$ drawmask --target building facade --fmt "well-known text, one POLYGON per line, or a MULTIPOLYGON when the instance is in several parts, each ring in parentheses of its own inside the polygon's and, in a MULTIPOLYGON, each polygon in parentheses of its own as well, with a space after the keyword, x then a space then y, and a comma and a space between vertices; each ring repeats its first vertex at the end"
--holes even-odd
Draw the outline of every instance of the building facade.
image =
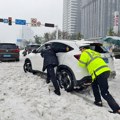
POLYGON ((63 0, 63 31, 68 33, 70 34, 79 33, 81 29, 81 0, 63 0))
POLYGON ((119 12, 120 10, 120 0, 82 0, 82 21, 81 32, 84 36, 86 38, 104 37, 107 35, 111 28, 112 29, 114 25, 114 12, 117 11, 119 12))
MULTIPOLYGON (((63 30, 64 32, 68 32, 70 34, 78 33, 80 32, 84 37, 85 38, 92 38, 105 37, 112 28, 113 28, 114 24, 114 12, 117 11, 120 13, 120 0, 63 0, 63 30)), ((118 28, 119 32, 120 30, 119 26, 118 28)), ((119 23, 118 27, 120 24, 120 21, 119 23)))

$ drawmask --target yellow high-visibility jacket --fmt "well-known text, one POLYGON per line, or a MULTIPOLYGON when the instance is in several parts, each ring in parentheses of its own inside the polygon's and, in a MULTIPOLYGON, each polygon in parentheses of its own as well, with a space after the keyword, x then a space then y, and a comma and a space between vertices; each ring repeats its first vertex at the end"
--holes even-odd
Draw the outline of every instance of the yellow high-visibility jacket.
POLYGON ((96 77, 97 76, 106 71, 110 71, 110 69, 106 63, 102 58, 100 54, 100 53, 97 52, 90 49, 87 49, 83 51, 79 59, 78 65, 82 67, 87 67, 89 73, 92 77, 92 80, 93 82, 96 77))

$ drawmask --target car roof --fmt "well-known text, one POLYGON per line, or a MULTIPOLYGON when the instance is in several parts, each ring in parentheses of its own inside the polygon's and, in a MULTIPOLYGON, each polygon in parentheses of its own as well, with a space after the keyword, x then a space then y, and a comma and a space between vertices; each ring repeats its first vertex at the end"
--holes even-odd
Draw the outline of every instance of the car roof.
POLYGON ((26 45, 29 46, 40 46, 40 44, 28 44, 30 45, 26 45))
POLYGON ((68 43, 79 43, 77 44, 84 43, 94 43, 94 41, 88 41, 83 39, 81 40, 68 40, 64 39, 66 40, 61 39, 63 40, 51 40, 45 43, 54 42, 66 43, 70 44, 68 43))
POLYGON ((79 47, 80 46, 82 45, 80 44, 90 44, 95 43, 99 43, 101 42, 90 41, 82 39, 83 40, 65 40, 61 39, 63 40, 51 40, 45 43, 54 42, 58 42, 66 44, 71 46, 76 45, 79 47))
POLYGON ((14 43, 0 43, 0 45, 17 45, 14 43))
POLYGON ((47 42, 45 43, 54 42, 67 43, 74 43, 74 40, 51 40, 47 42))

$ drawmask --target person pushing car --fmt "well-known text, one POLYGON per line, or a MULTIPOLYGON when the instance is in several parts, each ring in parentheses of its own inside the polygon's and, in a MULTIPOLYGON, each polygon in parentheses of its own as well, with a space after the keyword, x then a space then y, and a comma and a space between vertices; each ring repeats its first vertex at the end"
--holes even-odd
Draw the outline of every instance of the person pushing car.
POLYGON ((86 67, 88 71, 92 78, 92 88, 95 99, 95 100, 94 104, 98 106, 102 106, 102 102, 101 97, 102 94, 102 96, 107 102, 110 107, 113 111, 113 113, 117 113, 120 114, 120 108, 119 106, 114 99, 110 93, 109 94, 108 88, 109 88, 108 84, 108 80, 110 73, 110 69, 106 63, 102 58, 100 54, 100 53, 97 52, 88 48, 90 47, 88 45, 84 45, 80 47, 79 48, 81 52, 81 55, 79 59, 78 65, 82 67, 86 67), (101 90, 101 94, 100 93, 101 90))
POLYGON ((60 88, 57 80, 56 77, 54 69, 54 67, 58 66, 58 59, 54 50, 54 48, 53 50, 51 44, 46 44, 45 47, 46 48, 41 51, 41 55, 44 59, 42 72, 43 70, 44 72, 47 68, 47 78, 46 82, 49 83, 50 81, 51 80, 55 89, 54 92, 55 94, 60 95, 61 95, 60 90, 60 88))

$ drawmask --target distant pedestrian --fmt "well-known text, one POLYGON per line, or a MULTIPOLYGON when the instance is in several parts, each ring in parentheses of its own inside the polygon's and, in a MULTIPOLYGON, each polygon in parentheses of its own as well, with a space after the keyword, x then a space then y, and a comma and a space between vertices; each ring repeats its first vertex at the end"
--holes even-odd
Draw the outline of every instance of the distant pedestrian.
POLYGON ((55 89, 54 92, 55 94, 60 95, 61 95, 60 90, 60 88, 58 82, 56 78, 56 76, 55 72, 54 67, 58 66, 58 59, 54 50, 52 49, 51 44, 46 44, 45 47, 46 48, 41 51, 41 55, 44 59, 43 66, 43 70, 44 72, 47 68, 47 78, 46 82, 49 83, 50 81, 51 80, 55 89))
POLYGON ((88 71, 92 77, 92 86, 93 92, 95 99, 95 100, 94 104, 98 106, 102 106, 102 102, 101 97, 102 94, 102 96, 107 102, 110 107, 113 111, 115 113, 116 113, 120 114, 120 108, 119 106, 114 99, 110 93, 109 94, 108 87, 109 89, 108 82, 108 78, 110 74, 110 69, 103 59, 102 58, 100 54, 100 53, 97 52, 90 49, 89 48, 88 46, 84 46, 80 47, 80 49, 81 53, 82 51, 80 58, 79 57, 79 62, 78 64, 82 67, 86 67, 88 71), (101 95, 100 93, 101 92, 101 95))

